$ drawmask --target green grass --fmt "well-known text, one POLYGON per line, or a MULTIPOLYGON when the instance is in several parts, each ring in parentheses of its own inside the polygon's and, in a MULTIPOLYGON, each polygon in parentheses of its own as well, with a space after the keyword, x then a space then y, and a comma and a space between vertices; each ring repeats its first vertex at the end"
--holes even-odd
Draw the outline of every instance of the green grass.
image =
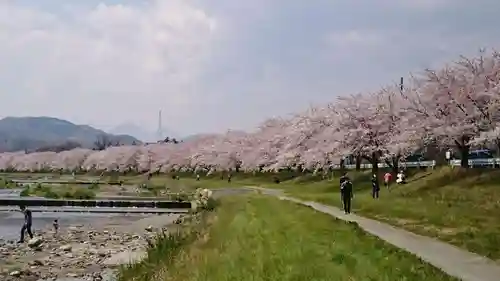
MULTIPOLYGON (((393 185, 391 191, 382 188, 379 200, 371 199, 370 184, 366 182, 355 182, 356 193, 353 203, 354 212, 392 224, 420 234, 430 236, 483 255, 496 260, 500 259, 500 208, 500 191, 499 187, 500 171, 480 170, 463 171, 459 169, 442 168, 431 173, 418 173, 404 186, 393 185)), ((315 183, 305 188, 296 186, 288 189, 289 194, 303 199, 320 202, 341 207, 340 196, 338 192, 338 183, 315 183)))
MULTIPOLYGON (((391 193, 382 187, 379 200, 371 199, 370 171, 349 171, 349 175, 353 180, 355 192, 355 197, 353 203, 353 211, 359 214, 392 224, 419 234, 435 237, 441 240, 488 257, 495 260, 500 260, 500 202, 500 171, 489 169, 471 169, 467 171, 445 167, 434 170, 424 171, 412 170, 407 185, 392 185, 391 193)), ((280 188, 290 195, 301 199, 319 202, 340 207, 341 206, 339 190, 338 173, 332 179, 323 179, 319 176, 308 175, 288 178, 279 184, 274 183, 267 177, 235 176, 231 184, 216 177, 203 179, 200 183, 209 187, 233 187, 245 185, 258 185, 270 188, 280 188)), ((181 178, 180 183, 190 184, 195 180, 191 178, 181 178)))
POLYGON ((272 198, 252 195, 224 199, 221 206, 217 208, 208 232, 195 243, 182 249, 176 257, 174 262, 166 265, 165 272, 150 280, 183 280, 190 281, 214 280, 221 281, 230 280, 241 281, 250 280, 254 281, 265 280, 374 280, 456 280, 413 256, 365 233, 356 225, 343 222, 309 208, 272 198))
MULTIPOLYGON (((500 260, 500 212, 500 171, 485 169, 472 169, 467 171, 445 167, 432 171, 414 171, 407 185, 393 185, 390 193, 382 187, 379 200, 371 199, 371 186, 369 180, 370 175, 369 171, 348 173, 354 182, 355 196, 353 203, 353 211, 359 214, 386 222, 420 234, 438 238, 444 241, 491 258, 495 260, 500 260)), ((261 180, 257 180, 254 185, 262 185, 266 187, 284 189, 288 194, 301 199, 319 202, 340 207, 341 206, 338 181, 337 177, 330 180, 323 180, 309 176, 304 176, 288 180, 278 184, 268 183, 263 185, 261 180)))
POLYGON ((70 199, 94 199, 96 196, 96 191, 98 188, 98 186, 93 185, 89 187, 85 187, 68 185, 57 185, 59 186, 43 184, 38 183, 27 186, 22 190, 20 195, 24 197, 27 196, 35 196, 48 198, 55 199, 63 198, 70 199))
POLYGON ((17 183, 13 182, 13 181, 5 177, 0 177, 0 189, 8 189, 19 188, 21 185, 17 183))

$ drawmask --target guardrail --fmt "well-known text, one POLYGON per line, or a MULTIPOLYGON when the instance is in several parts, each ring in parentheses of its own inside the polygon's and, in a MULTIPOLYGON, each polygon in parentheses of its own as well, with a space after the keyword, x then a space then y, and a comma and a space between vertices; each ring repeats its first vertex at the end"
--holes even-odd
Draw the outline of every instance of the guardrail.
MULTIPOLYGON (((403 162, 399 163, 400 167, 412 168, 419 167, 429 167, 434 168, 436 165, 436 161, 432 160, 433 161, 408 162, 403 162)), ((365 163, 360 165, 361 170, 362 169, 371 169, 373 164, 365 163)), ((355 169, 357 165, 353 164, 343 165, 347 169, 355 169)), ((378 163, 378 167, 381 168, 387 168, 390 166, 385 163, 378 163)), ((334 164, 334 168, 340 168, 340 165, 336 164, 335 166, 334 164)))
MULTIPOLYGON (((468 161, 469 167, 488 167, 488 166, 493 168, 499 166, 500 166, 500 158, 486 158, 482 159, 469 159, 468 161)), ((461 166, 461 160, 459 159, 454 159, 449 161, 450 166, 461 166)))
MULTIPOLYGON (((494 168, 496 167, 500 167, 500 158, 486 158, 482 159, 468 159, 469 167, 490 167, 494 168)), ((428 167, 433 168, 437 165, 435 160, 430 161, 403 162, 399 163, 400 167, 412 168, 423 167, 428 167)), ((456 167, 461 166, 461 159, 454 159, 449 161, 449 165, 456 167)), ((361 164, 360 167, 362 169, 371 169, 373 164, 361 164)), ((356 164, 345 165, 345 169, 356 169, 356 164)), ((378 168, 388 168, 389 166, 385 163, 378 163, 378 168)), ((340 168, 340 165, 334 165, 334 168, 340 168)))

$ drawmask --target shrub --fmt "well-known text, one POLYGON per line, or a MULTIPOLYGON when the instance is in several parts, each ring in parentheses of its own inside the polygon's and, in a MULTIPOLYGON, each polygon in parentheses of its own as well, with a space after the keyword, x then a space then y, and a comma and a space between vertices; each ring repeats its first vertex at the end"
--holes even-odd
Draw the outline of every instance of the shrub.
POLYGON ((63 195, 64 198, 81 199, 94 199, 96 196, 95 192, 89 189, 85 188, 77 188, 71 191, 66 191, 63 195))
POLYGON ((198 188, 200 189, 197 189, 194 195, 194 198, 195 210, 210 210, 210 211, 215 209, 218 203, 212 196, 212 191, 208 189, 204 189, 198 188))
POLYGON ((78 188, 80 189, 76 189, 73 193, 73 198, 78 199, 94 199, 96 196, 96 194, 91 190, 86 189, 82 188, 78 188))
POLYGON ((61 196, 57 193, 52 190, 47 190, 49 191, 45 191, 45 194, 44 192, 43 197, 48 198, 55 199, 59 199, 61 196))
POLYGON ((172 196, 172 200, 174 200, 180 202, 188 201, 189 199, 189 194, 185 193, 177 193, 172 196))
POLYGON ((21 197, 25 197, 30 196, 31 191, 29 187, 25 187, 21 192, 20 195, 21 197))

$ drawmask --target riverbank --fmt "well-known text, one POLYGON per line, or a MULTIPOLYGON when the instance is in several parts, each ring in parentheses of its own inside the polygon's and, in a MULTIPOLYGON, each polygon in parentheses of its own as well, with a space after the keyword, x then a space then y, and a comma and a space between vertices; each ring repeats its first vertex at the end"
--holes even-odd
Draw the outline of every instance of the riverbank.
POLYGON ((197 232, 194 242, 191 236, 165 239, 159 244, 164 247, 163 252, 158 247, 151 255, 152 266, 147 263, 145 269, 127 273, 141 273, 127 275, 121 280, 150 281, 170 280, 174 281, 249 280, 255 281, 266 280, 418 280, 432 281, 457 280, 434 267, 413 256, 361 231, 356 225, 340 221, 306 207, 272 198, 252 194, 240 196, 222 198, 219 207, 213 212, 208 214, 203 230, 197 232), (154 258, 162 257, 161 263, 154 258))
MULTIPOLYGON (((348 171, 348 176, 352 179, 354 186, 353 212, 371 218, 394 225, 418 234, 437 238, 443 241, 500 262, 500 219, 500 190, 497 185, 500 180, 500 171, 496 169, 465 169, 446 167, 440 167, 433 170, 423 170, 415 169, 407 170, 408 175, 407 184, 403 185, 393 184, 389 190, 382 186, 378 200, 371 197, 371 171, 348 171)), ((339 171, 333 174, 323 179, 323 175, 302 174, 286 177, 282 175, 279 183, 273 182, 272 174, 259 174, 255 176, 244 174, 234 174, 231 183, 218 177, 202 178, 201 183, 210 186, 258 186, 282 190, 288 195, 307 201, 313 201, 341 208, 339 189, 339 171)), ((195 179, 191 176, 178 180, 179 184, 188 185, 196 183, 195 179)))
POLYGON ((119 266, 114 262, 108 262, 115 255, 119 255, 123 252, 140 254, 146 248, 148 239, 152 239, 158 231, 172 224, 180 215, 167 214, 148 217, 132 216, 119 216, 107 218, 102 218, 82 224, 75 224, 63 226, 56 235, 53 230, 47 227, 35 233, 36 237, 28 243, 22 244, 17 244, 12 240, 0 240, 0 280, 11 281, 27 281, 43 279, 50 280, 56 280, 53 278, 80 278, 76 280, 102 280, 101 273, 119 266))

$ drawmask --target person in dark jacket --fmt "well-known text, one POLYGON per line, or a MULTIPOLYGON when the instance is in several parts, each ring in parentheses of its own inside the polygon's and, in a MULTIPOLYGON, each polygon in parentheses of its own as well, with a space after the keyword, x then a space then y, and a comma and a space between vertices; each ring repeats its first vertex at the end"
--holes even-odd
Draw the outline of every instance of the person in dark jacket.
POLYGON ((373 174, 372 181, 372 197, 375 198, 379 198, 379 194, 380 188, 377 176, 376 174, 373 174))
POLYGON ((33 239, 33 235, 31 227, 32 227, 32 212, 24 206, 22 205, 21 204, 20 209, 24 215, 24 223, 21 229, 21 233, 19 243, 24 243, 25 232, 27 232, 31 239, 32 237, 33 239))
POLYGON ((341 192, 342 196, 343 206, 345 214, 350 214, 351 210, 351 202, 353 198, 353 185, 349 178, 346 178, 342 183, 341 188, 341 192))
POLYGON ((340 184, 339 182, 340 190, 341 198, 341 202, 343 202, 343 198, 342 185, 346 180, 350 180, 349 179, 346 172, 344 172, 342 176, 340 178, 340 184))

